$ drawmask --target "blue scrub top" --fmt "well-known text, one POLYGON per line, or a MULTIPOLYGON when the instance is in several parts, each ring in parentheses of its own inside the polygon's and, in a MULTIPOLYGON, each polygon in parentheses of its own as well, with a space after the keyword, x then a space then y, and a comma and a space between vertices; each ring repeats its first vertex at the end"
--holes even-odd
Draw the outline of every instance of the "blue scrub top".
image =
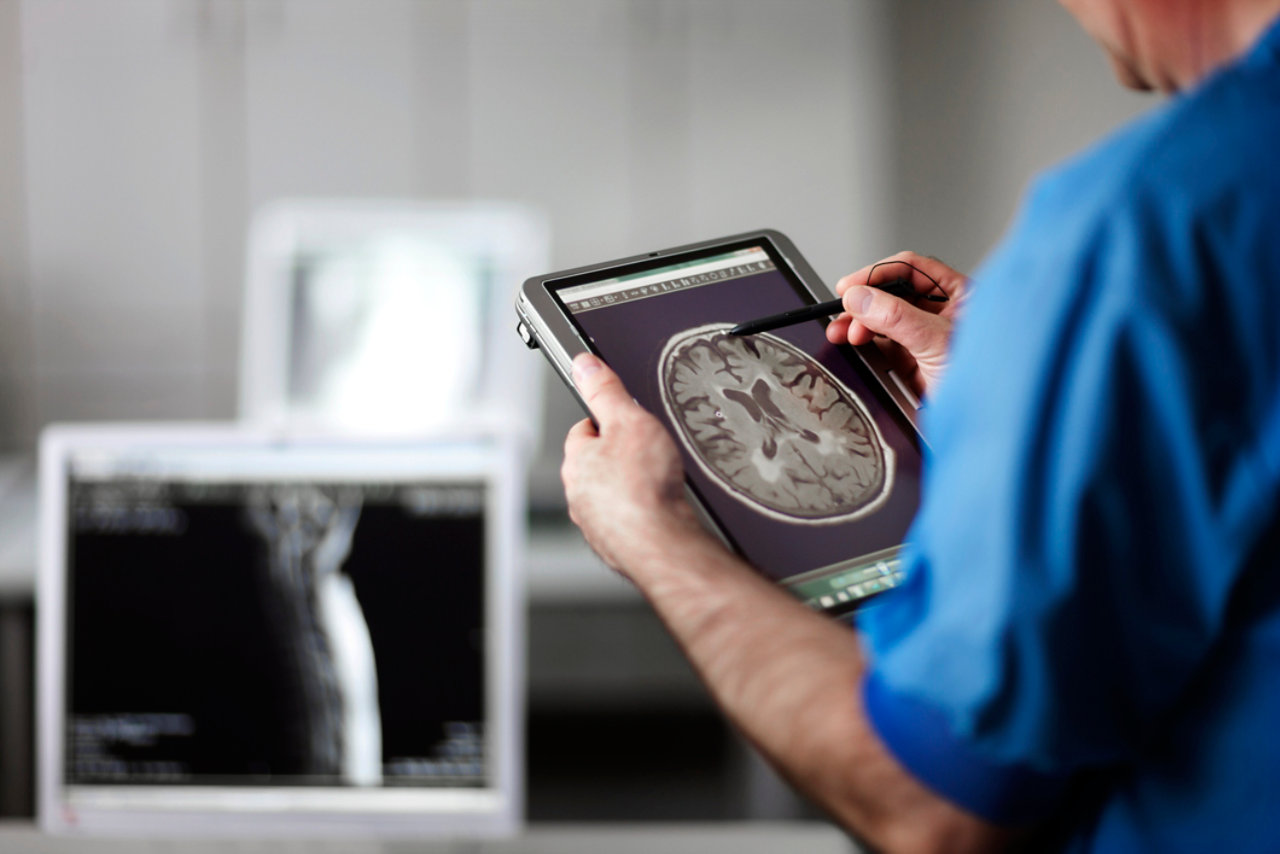
POLYGON ((1274 25, 1245 58, 1036 182, 1007 238, 982 267, 954 339, 951 367, 925 418, 931 446, 923 506, 910 535, 907 582, 858 619, 872 662, 863 692, 869 715, 886 744, 918 779, 958 805, 1001 824, 1048 823, 1068 851, 1275 851, 1280 844, 1280 25, 1274 25))

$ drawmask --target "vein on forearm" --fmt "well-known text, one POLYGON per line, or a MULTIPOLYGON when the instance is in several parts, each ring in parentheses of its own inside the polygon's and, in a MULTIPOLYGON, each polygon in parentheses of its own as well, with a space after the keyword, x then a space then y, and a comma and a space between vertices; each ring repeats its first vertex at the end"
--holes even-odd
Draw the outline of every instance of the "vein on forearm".
POLYGON ((947 848, 985 847, 1000 840, 997 829, 964 815, 920 786, 884 747, 864 714, 859 686, 866 666, 856 634, 845 626, 811 611, 707 536, 676 536, 654 544, 628 571, 733 723, 796 785, 850 829, 889 850, 935 850, 943 830, 947 848))
POLYGON ((783 770, 804 788, 839 786, 828 770, 843 763, 832 754, 855 753, 856 697, 863 664, 856 637, 850 630, 813 613, 710 540, 670 543, 645 566, 632 569, 637 583, 730 718, 760 748, 783 764, 783 770))

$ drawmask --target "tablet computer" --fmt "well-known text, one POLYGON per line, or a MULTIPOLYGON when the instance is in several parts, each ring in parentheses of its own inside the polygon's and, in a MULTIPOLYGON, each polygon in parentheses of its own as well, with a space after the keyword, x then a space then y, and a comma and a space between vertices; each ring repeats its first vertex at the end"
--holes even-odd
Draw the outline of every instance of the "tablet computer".
POLYGON ((816 609, 840 615, 901 581, 899 553, 919 503, 923 440, 916 424, 917 401, 873 345, 857 348, 827 342, 822 319, 744 337, 728 334, 736 324, 831 299, 832 295, 788 239, 776 231, 762 230, 530 278, 517 296, 518 331, 528 346, 539 348, 577 397, 571 377, 571 360, 583 350, 597 354, 615 370, 638 402, 666 425, 682 454, 689 496, 709 526, 748 562, 816 609))

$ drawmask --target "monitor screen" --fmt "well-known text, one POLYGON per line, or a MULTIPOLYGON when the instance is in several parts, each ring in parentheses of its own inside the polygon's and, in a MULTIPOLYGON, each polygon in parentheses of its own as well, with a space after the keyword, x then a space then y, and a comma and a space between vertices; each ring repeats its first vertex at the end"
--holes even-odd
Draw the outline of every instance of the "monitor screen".
POLYGON ((299 247, 290 278, 287 336, 290 344, 284 399, 292 420, 305 424, 329 422, 341 426, 373 430, 396 423, 405 428, 431 427, 481 403, 484 351, 477 343, 485 341, 485 309, 494 302, 495 278, 494 259, 485 253, 438 244, 407 231, 374 233, 299 247))
POLYGON ((481 470, 440 470, 401 452, 371 449, 191 446, 146 449, 69 451, 64 458, 62 677, 59 775, 68 806, 133 808, 261 811, 264 804, 286 814, 320 810, 372 815, 510 812, 510 733, 499 732, 515 693, 500 654, 508 626, 493 625, 496 615, 510 612, 495 603, 495 523, 492 483, 481 470))
POLYGON ((241 369, 241 416, 253 422, 302 434, 411 436, 464 426, 516 431, 532 444, 537 441, 542 409, 540 376, 510 331, 509 312, 520 281, 547 266, 548 240, 544 219, 537 212, 516 204, 341 200, 301 200, 274 202, 255 216, 250 236, 241 369))

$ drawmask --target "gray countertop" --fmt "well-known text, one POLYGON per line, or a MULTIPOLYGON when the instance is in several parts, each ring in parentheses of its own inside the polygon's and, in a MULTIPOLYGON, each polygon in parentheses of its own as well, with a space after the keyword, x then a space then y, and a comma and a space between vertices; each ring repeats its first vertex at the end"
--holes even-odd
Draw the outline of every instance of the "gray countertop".
POLYGON ((803 851, 807 854, 856 854, 860 849, 834 826, 816 822, 772 823, 758 822, 678 824, 541 824, 528 826, 521 835, 508 839, 476 841, 335 839, 174 840, 166 839, 52 837, 43 834, 29 822, 0 821, 0 852, 7 854, 133 854, 142 850, 151 854, 336 854, 505 854, 744 854, 772 854, 789 851, 803 851))

